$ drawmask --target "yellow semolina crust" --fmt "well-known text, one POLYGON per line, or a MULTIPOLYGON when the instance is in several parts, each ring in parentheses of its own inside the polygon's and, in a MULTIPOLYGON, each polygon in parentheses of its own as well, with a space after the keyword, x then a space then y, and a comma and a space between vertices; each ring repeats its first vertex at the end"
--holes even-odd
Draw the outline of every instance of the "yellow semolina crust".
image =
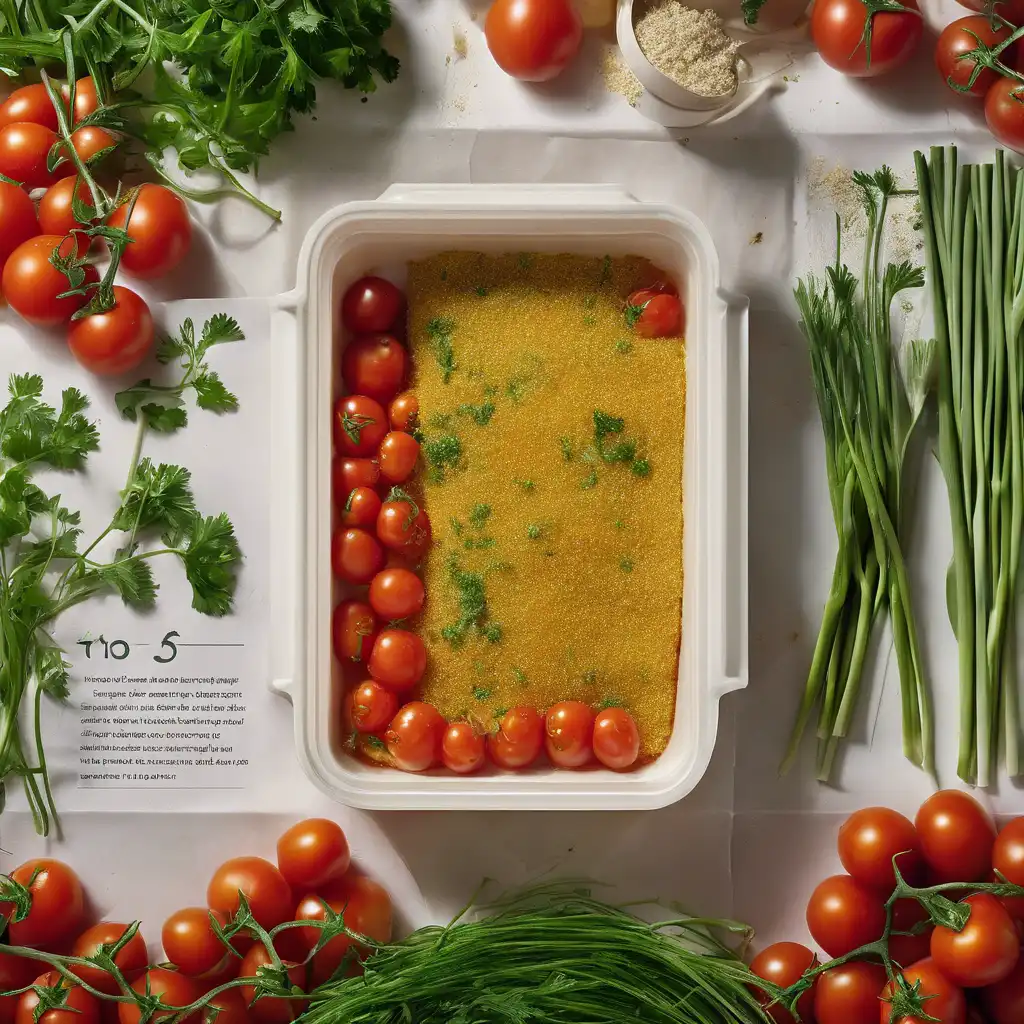
POLYGON ((676 693, 682 602, 682 487, 685 410, 685 351, 682 339, 644 340, 627 327, 623 306, 630 291, 659 279, 658 271, 642 258, 600 259, 560 255, 488 255, 448 252, 409 266, 409 344, 424 440, 421 488, 435 541, 424 566, 427 601, 420 624, 430 656, 421 694, 450 720, 467 717, 489 727, 504 709, 525 704, 543 711, 560 700, 621 703, 638 721, 643 760, 662 753, 671 733, 676 693), (594 412, 607 414, 609 431, 598 438, 594 412))

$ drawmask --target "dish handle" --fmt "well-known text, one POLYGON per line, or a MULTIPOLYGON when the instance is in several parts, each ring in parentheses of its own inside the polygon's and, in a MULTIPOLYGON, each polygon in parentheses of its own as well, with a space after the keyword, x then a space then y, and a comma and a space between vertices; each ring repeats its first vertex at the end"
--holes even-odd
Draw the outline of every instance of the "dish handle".
POLYGON ((718 413, 717 431, 721 472, 717 474, 725 516, 720 529, 722 585, 720 665, 716 665, 716 696, 747 687, 749 680, 748 526, 749 504, 748 485, 749 301, 744 297, 720 290, 725 343, 722 354, 724 365, 725 399, 718 413))
POLYGON ((269 685, 272 690, 293 701, 302 644, 302 635, 305 516, 305 425, 300 383, 304 378, 304 354, 300 341, 303 303, 296 292, 275 297, 271 306, 271 445, 269 470, 273 488, 270 512, 270 615, 275 641, 271 646, 269 685))

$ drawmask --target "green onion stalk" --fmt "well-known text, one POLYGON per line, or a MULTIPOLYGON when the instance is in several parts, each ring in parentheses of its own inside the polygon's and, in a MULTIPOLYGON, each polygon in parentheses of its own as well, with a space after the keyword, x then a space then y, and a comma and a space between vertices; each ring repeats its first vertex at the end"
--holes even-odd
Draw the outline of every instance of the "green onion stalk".
POLYGON ((808 342, 813 382, 825 440, 826 475, 838 544, 832 579, 801 703, 781 768, 786 772, 795 759, 803 735, 817 707, 817 778, 829 781, 840 742, 848 735, 860 692, 869 642, 878 619, 889 616, 900 678, 904 754, 915 764, 934 774, 932 715, 902 549, 906 498, 903 473, 911 438, 927 397, 935 343, 917 340, 897 345, 892 332, 892 305, 901 291, 924 286, 923 270, 907 262, 883 264, 885 227, 891 199, 902 194, 890 169, 885 167, 874 174, 855 173, 868 223, 860 282, 843 263, 838 216, 836 259, 822 280, 811 275, 798 281, 795 296, 801 317, 800 327, 808 342))
POLYGON ((933 293, 938 360, 939 459, 946 482, 953 531, 953 556, 947 577, 947 607, 959 648, 960 715, 958 773, 963 780, 987 787, 996 771, 1001 734, 1007 770, 1012 777, 1021 774, 1019 703, 1017 690, 1015 622, 1024 490, 1021 327, 1024 322, 1024 174, 1008 166, 1001 150, 992 164, 959 165, 956 148, 934 148, 928 157, 915 152, 928 269, 933 293))

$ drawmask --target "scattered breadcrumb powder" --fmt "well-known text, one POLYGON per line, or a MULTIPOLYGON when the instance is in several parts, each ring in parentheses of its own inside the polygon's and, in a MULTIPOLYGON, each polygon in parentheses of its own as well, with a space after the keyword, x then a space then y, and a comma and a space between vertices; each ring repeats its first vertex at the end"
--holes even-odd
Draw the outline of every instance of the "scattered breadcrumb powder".
POLYGON ((606 88, 611 92, 622 95, 630 105, 635 107, 644 92, 643 87, 639 80, 625 62, 616 46, 606 46, 604 53, 602 67, 602 73, 606 88))
POLYGON ((468 56, 468 40, 466 35, 460 28, 456 27, 453 30, 453 49, 456 59, 462 60, 468 56))
POLYGON ((721 17, 713 10, 698 11, 685 6, 678 0, 667 0, 643 14, 636 27, 637 39, 644 54, 656 68, 680 85, 698 95, 711 97, 729 94, 735 90, 738 83, 736 67, 738 43, 725 34, 721 17))

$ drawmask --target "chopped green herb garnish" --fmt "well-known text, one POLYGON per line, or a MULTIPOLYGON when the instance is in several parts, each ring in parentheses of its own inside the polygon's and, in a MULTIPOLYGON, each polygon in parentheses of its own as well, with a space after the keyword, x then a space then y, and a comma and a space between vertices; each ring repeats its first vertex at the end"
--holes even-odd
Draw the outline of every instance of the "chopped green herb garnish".
POLYGON ((649 476, 651 469, 650 462, 646 459, 637 459, 632 462, 631 470, 634 475, 641 478, 649 476))
POLYGON ((442 628, 440 635, 454 647, 460 646, 471 631, 476 631, 491 642, 498 642, 501 638, 501 626, 488 621, 488 610, 483 574, 462 569, 457 556, 451 555, 448 564, 449 577, 458 592, 459 608, 459 620, 442 628))
POLYGON ((453 418, 449 413, 435 412, 431 416, 429 422, 429 426, 439 429, 446 429, 451 425, 453 418))
POLYGON ((619 696, 608 696, 599 703, 596 710, 605 710, 611 708, 620 707, 624 707, 624 702, 619 696))
POLYGON ((615 351, 620 354, 629 354, 633 349, 633 343, 627 339, 618 339, 615 344, 615 351))
POLYGON ((530 540, 535 540, 540 538, 541 534, 541 527, 534 524, 532 524, 527 527, 527 535, 530 540))
POLYGON ((596 470, 592 470, 590 474, 581 482, 581 489, 587 490, 595 487, 598 481, 598 476, 596 470))
POLYGON ((523 374, 517 374, 508 381, 506 388, 506 396, 513 402, 517 404, 522 401, 526 393, 527 384, 529 379, 527 375, 523 374))
POLYGON ((622 571, 626 573, 632 572, 634 566, 632 560, 627 557, 620 558, 619 566, 622 571))
POLYGON ((366 734, 364 737, 364 741, 367 747, 374 750, 386 751, 388 748, 386 742, 381 738, 372 734, 366 734))
POLYGON ((486 504, 476 504, 469 514, 469 520, 475 528, 481 529, 492 514, 492 509, 490 505, 486 504))
POLYGON ((412 428, 409 432, 410 434, 418 444, 422 445, 425 440, 425 436, 422 430, 418 426, 412 428))
POLYGON ((486 700, 492 696, 492 690, 482 687, 476 687, 472 690, 474 699, 481 702, 486 700))
POLYGON ((571 440, 567 437, 560 437, 560 445, 563 458, 567 462, 572 460, 573 456, 573 449, 571 440))
POLYGON ((450 522, 453 531, 456 536, 457 537, 461 536, 464 528, 463 524, 455 518, 451 516, 450 522))
POLYGON ((443 483, 445 478, 443 470, 436 467, 429 467, 427 471, 427 481, 432 484, 439 484, 443 483))
POLYGON ((591 310, 596 307, 597 298, 596 295, 590 294, 584 297, 583 304, 586 309, 591 310))
POLYGON ((633 463, 636 457, 636 443, 632 441, 622 441, 601 453, 604 459, 608 463, 623 462, 633 463))
POLYGON ((444 481, 444 470, 456 468, 462 454, 462 447, 459 438, 452 434, 446 434, 430 440, 423 445, 422 450, 429 465, 436 474, 437 482, 444 481))
POLYGON ((475 292, 477 296, 482 297, 486 297, 488 293, 488 289, 482 285, 476 287, 475 292))
POLYGON ((626 325, 632 329, 645 311, 650 300, 649 299, 642 304, 636 305, 627 304, 625 308, 625 317, 626 325))
POLYGON ((619 530, 625 529, 625 524, 622 519, 617 519, 614 523, 614 527, 619 530))
POLYGON ((593 414, 594 430, 599 446, 606 437, 622 433, 625 427, 625 422, 623 418, 614 416, 596 409, 593 414))
POLYGON ((499 719, 503 718, 508 712, 510 709, 502 707, 494 710, 493 714, 494 718, 499 719))
POLYGON ((593 327, 596 323, 596 317, 590 315, 586 315, 583 319, 583 325, 589 327, 593 327))
POLYGON ((535 484, 533 480, 523 480, 515 479, 513 482, 525 491, 530 492, 535 489, 535 484))
POLYGON ((503 631, 501 625, 497 623, 490 623, 482 629, 482 634, 487 641, 491 643, 497 643, 501 641, 503 635, 503 631))
POLYGON ((609 282, 611 278, 612 266, 612 259, 610 255, 605 255, 602 260, 601 269, 599 280, 599 284, 603 285, 609 282))
POLYGON ((475 539, 468 538, 462 543, 465 550, 484 550, 494 548, 497 542, 493 537, 475 539))
POLYGON ((591 669, 584 672, 582 676, 584 682, 588 684, 594 684, 597 678, 597 674, 596 670, 591 669))
POLYGON ((532 255, 525 253, 521 253, 517 260, 519 268, 524 270, 528 269, 532 265, 533 259, 532 255))
POLYGON ((448 384, 456 367, 452 335, 456 325, 452 318, 442 317, 434 317, 427 325, 426 329, 444 383, 448 384))
POLYGON ((458 407, 458 411, 459 415, 468 416, 479 426, 485 426, 489 424, 496 410, 494 403, 486 400, 482 405, 463 404, 458 407))
POLYGON ((525 685, 527 681, 527 676, 519 667, 512 667, 511 672, 516 682, 521 685, 525 685))

